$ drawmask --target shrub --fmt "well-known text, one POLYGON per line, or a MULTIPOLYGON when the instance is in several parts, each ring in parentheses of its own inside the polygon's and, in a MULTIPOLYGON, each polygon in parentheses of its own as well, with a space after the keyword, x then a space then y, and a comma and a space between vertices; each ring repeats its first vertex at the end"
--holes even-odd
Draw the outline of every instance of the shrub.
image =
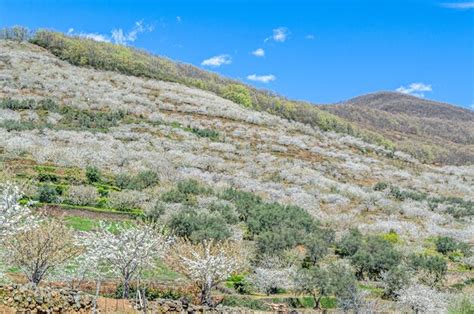
POLYGON ((163 202, 174 203, 182 203, 190 205, 196 205, 196 196, 202 194, 210 192, 206 188, 200 185, 198 181, 190 179, 188 180, 180 181, 175 189, 173 189, 163 194, 161 198, 163 202))
POLYGON ((145 211, 145 217, 152 222, 157 222, 160 218, 164 214, 166 210, 166 206, 161 201, 157 201, 152 205, 154 206, 149 206, 145 211))
POLYGON ((251 210, 258 205, 263 203, 262 199, 258 196, 250 192, 240 191, 233 188, 227 188, 221 196, 224 199, 233 202, 236 206, 239 216, 241 220, 246 221, 249 215, 251 210))
POLYGON ((407 270, 404 266, 399 265, 399 266, 393 268, 386 272, 382 273, 381 278, 382 276, 382 284, 384 291, 384 297, 394 300, 398 299, 398 292, 409 283, 410 278, 409 274, 407 270))
POLYGON ((86 206, 95 205, 99 199, 99 195, 95 187, 87 186, 71 186, 67 191, 65 197, 65 202, 74 205, 81 205, 86 206))
POLYGON ((111 192, 109 196, 108 206, 112 208, 116 209, 120 211, 130 212, 134 209, 141 208, 145 200, 145 196, 139 192, 127 190, 117 192, 111 192))
POLYGON ((438 237, 435 242, 436 248, 436 250, 440 253, 444 255, 448 255, 448 254, 457 250, 461 252, 466 256, 470 255, 470 248, 468 244, 461 242, 459 242, 454 239, 450 237, 438 237))
POLYGON ((168 226, 173 234, 180 237, 188 238, 194 242, 198 242, 209 239, 223 240, 230 237, 231 233, 224 219, 220 215, 204 213, 198 213, 193 209, 185 209, 178 213, 173 215, 168 222, 168 226))
POLYGON ((38 199, 40 202, 47 203, 54 203, 58 202, 59 198, 59 194, 56 188, 56 187, 49 185, 43 185, 39 187, 38 192, 38 199))
POLYGON ((159 182, 159 177, 155 172, 151 171, 143 171, 134 176, 124 174, 120 174, 116 176, 115 181, 116 185, 122 189, 137 190, 142 190, 155 185, 159 182))
POLYGON ((227 286, 234 289, 237 293, 242 294, 250 294, 251 292, 251 285, 250 283, 244 275, 240 274, 234 274, 229 277, 227 281, 227 286))
POLYGON ((231 206, 227 204, 222 204, 217 202, 215 203, 210 203, 209 208, 210 212, 213 212, 218 213, 225 219, 228 224, 235 224, 239 222, 239 218, 235 211, 231 206))
POLYGON ((251 96, 249 91, 245 86, 236 84, 230 84, 224 88, 222 95, 225 98, 242 105, 245 107, 252 107, 252 101, 251 96))
POLYGON ((384 182, 378 182, 374 185, 373 189, 376 191, 381 191, 385 190, 388 186, 388 183, 384 182))
POLYGON ((192 128, 191 131, 193 133, 200 137, 208 138, 212 140, 217 140, 219 137, 219 132, 215 130, 208 129, 204 129, 192 128))
POLYGON ((39 173, 37 177, 38 181, 42 182, 46 182, 57 183, 59 180, 58 176, 52 173, 39 173))
POLYGON ((87 167, 86 170, 86 177, 88 182, 91 183, 96 183, 101 181, 101 174, 99 169, 95 167, 87 167))
POLYGON ((353 256, 359 249, 361 246, 363 242, 363 237, 359 230, 355 228, 352 228, 347 234, 343 236, 339 243, 337 243, 336 252, 338 254, 343 257, 353 256))
POLYGON ((399 236, 394 230, 390 230, 389 232, 382 235, 382 238, 387 241, 393 244, 395 244, 399 242, 400 241, 400 237, 399 236))
POLYGON ((431 286, 440 283, 444 279, 447 272, 447 264, 444 258, 440 256, 431 256, 419 254, 414 254, 409 257, 409 264, 412 269, 422 272, 420 280, 424 283, 431 286))

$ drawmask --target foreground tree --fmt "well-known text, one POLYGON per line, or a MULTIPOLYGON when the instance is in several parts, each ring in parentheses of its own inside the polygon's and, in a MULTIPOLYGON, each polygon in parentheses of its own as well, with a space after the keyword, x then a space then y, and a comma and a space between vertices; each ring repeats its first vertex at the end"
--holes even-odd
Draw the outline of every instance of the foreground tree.
POLYGON ((73 233, 68 227, 56 220, 52 220, 39 225, 29 230, 23 231, 10 236, 4 245, 8 253, 6 259, 14 266, 19 267, 31 283, 38 285, 43 279, 45 275, 62 264, 80 254, 81 248, 76 245, 73 233))
POLYGON ((418 284, 414 284, 409 286, 398 291, 399 299, 399 303, 404 306, 408 307, 416 313, 445 313, 447 305, 444 295, 436 290, 424 285, 418 284))
POLYGON ((195 244, 187 240, 182 239, 178 239, 171 248, 169 254, 167 254, 167 262, 172 268, 181 273, 193 281, 200 290, 200 295, 201 303, 209 306, 213 305, 211 292, 214 287, 225 280, 232 274, 241 271, 245 268, 245 255, 241 247, 240 243, 232 241, 225 241, 219 242, 212 240, 209 241, 205 240, 201 243, 195 244))
POLYGON ((325 267, 318 266, 314 266, 307 269, 300 269, 295 277, 295 286, 297 291, 303 294, 308 294, 312 296, 314 301, 314 309, 320 309, 320 303, 322 298, 332 295, 334 292, 334 284, 332 280, 330 271, 325 267))
POLYGON ((28 207, 20 205, 19 200, 21 199, 22 195, 19 187, 10 183, 0 184, 0 189, 1 193, 0 198, 0 241, 6 238, 11 234, 25 230, 33 225, 32 217, 32 213, 28 207))
POLYGON ((140 272, 146 269, 152 268, 157 258, 162 257, 165 251, 167 244, 162 235, 151 225, 141 225, 134 227, 119 225, 112 232, 108 226, 101 224, 99 231, 86 234, 82 238, 82 242, 87 248, 88 254, 99 260, 99 263, 105 263, 114 274, 122 277, 123 283, 123 298, 129 298, 130 282, 138 276, 140 272))

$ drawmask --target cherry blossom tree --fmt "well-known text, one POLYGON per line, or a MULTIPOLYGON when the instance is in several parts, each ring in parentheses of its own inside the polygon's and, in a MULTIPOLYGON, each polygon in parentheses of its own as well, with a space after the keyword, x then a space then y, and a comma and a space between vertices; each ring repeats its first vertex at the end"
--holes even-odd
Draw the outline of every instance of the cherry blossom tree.
POLYGON ((10 264, 19 268, 25 275, 31 283, 38 285, 47 274, 64 263, 78 255, 82 249, 75 244, 72 230, 60 222, 55 220, 51 220, 25 231, 18 232, 8 237, 4 244, 7 253, 5 257, 10 264))
POLYGON ((30 227, 32 227, 32 223, 33 223, 31 210, 26 206, 20 205, 19 200, 21 199, 22 195, 19 187, 11 183, 0 184, 1 195, 0 193, 0 241, 5 238, 14 233, 25 230, 30 227))
POLYGON ((129 297, 130 282, 138 276, 142 270, 151 268, 155 265, 154 263, 158 257, 162 257, 167 247, 167 241, 157 230, 153 225, 139 225, 134 227, 122 225, 117 225, 112 232, 110 226, 101 223, 98 232, 91 232, 82 236, 82 243, 87 249, 89 255, 98 260, 99 263, 106 263, 112 273, 122 278, 124 288, 123 295, 124 299, 129 297))
POLYGON ((259 266, 254 269, 254 273, 251 277, 251 282, 261 291, 269 295, 272 293, 276 293, 278 289, 289 289, 293 288, 293 279, 296 274, 296 268, 292 265, 283 265, 280 259, 276 258, 265 258, 260 264, 259 266))
POLYGON ((213 306, 211 290, 220 283, 224 281, 232 274, 240 271, 244 269, 246 265, 246 258, 239 242, 229 241, 224 241, 220 242, 212 240, 206 240, 196 244, 188 240, 178 239, 172 246, 167 257, 167 263, 175 270, 183 274, 195 283, 200 290, 200 295, 201 303, 209 306, 213 306))
POLYGON ((447 304, 446 303, 446 299, 444 295, 436 290, 424 285, 418 284, 413 284, 409 286, 402 289, 397 293, 399 296, 398 302, 402 305, 411 309, 416 313, 442 313, 446 311, 447 304))

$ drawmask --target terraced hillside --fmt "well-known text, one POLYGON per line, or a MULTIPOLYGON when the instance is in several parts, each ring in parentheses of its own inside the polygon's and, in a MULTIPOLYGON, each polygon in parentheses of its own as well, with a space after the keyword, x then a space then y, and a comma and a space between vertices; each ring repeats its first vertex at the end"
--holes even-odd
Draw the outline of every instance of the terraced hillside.
POLYGON ((381 134, 395 143, 399 149, 409 152, 421 160, 428 162, 435 162, 443 164, 474 164, 474 111, 450 105, 399 93, 389 92, 382 92, 362 96, 351 99, 339 104, 324 106, 322 108, 347 120, 356 123, 359 127, 368 129, 381 134))
MULTIPOLYGON (((387 246, 394 247, 403 259, 410 260, 412 254, 435 256, 448 263, 446 280, 435 282, 442 289, 450 288, 456 294, 472 292, 473 271, 469 248, 474 238, 472 219, 474 212, 474 168, 470 166, 453 166, 437 167, 424 164, 407 154, 370 143, 344 133, 321 129, 316 125, 297 122, 223 98, 212 92, 171 82, 72 65, 38 45, 0 40, 0 177, 2 181, 13 180, 24 186, 25 198, 38 201, 37 206, 47 212, 53 209, 76 215, 70 221, 78 230, 89 231, 98 225, 94 219, 76 221, 82 211, 92 213, 131 216, 152 215, 177 235, 197 240, 209 237, 244 240, 253 254, 254 263, 267 254, 286 256, 290 252, 311 251, 327 244, 327 250, 320 254, 331 260, 345 257, 338 244, 350 228, 356 228, 366 235, 381 237, 387 246), (463 250, 436 252, 436 243, 444 237, 452 238, 463 250), (320 230, 335 230, 335 240, 321 235, 320 230), (314 234, 314 243, 305 237, 314 234), (199 222, 191 225, 191 217, 199 222), (182 221, 190 222, 185 228, 182 221)), ((380 272, 367 278, 364 268, 358 272, 359 280, 371 279, 363 284, 372 299, 381 297, 380 272)), ((315 252, 317 261, 323 258, 315 252)))

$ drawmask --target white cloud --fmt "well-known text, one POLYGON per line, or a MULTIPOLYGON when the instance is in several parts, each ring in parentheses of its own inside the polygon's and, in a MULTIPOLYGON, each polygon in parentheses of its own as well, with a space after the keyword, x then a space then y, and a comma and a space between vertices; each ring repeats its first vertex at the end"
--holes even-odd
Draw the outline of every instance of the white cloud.
POLYGON ((418 97, 424 97, 424 93, 426 92, 430 92, 433 90, 432 89, 431 85, 426 84, 422 83, 413 83, 408 86, 409 87, 403 86, 399 87, 396 91, 401 93, 408 94, 418 97))
MULTIPOLYGON (((74 35, 85 38, 94 40, 100 42, 110 42, 110 40, 106 35, 95 33, 79 33, 74 35)), ((69 35, 74 34, 68 32, 69 35)))
POLYGON ((149 25, 145 25, 142 21, 137 21, 131 31, 125 34, 122 29, 116 29, 112 30, 112 38, 116 44, 125 45, 130 42, 134 42, 137 38, 138 34, 145 32, 149 32, 153 30, 153 27, 149 25))
POLYGON ((304 37, 309 40, 314 40, 315 38, 316 37, 312 34, 309 34, 304 37))
POLYGON ((176 21, 179 23, 181 23, 182 19, 180 16, 176 16, 176 21))
POLYGON ((288 29, 284 27, 278 27, 280 28, 273 29, 273 35, 265 39, 265 42, 272 40, 276 42, 285 42, 288 37, 289 37, 290 33, 289 29, 288 29))
POLYGON ((264 49, 260 48, 259 48, 254 51, 252 51, 252 54, 257 57, 263 57, 265 56, 265 52, 264 49))
POLYGON ((474 9, 474 2, 458 2, 454 3, 443 3, 440 5, 446 8, 457 9, 463 10, 470 9, 474 9))
POLYGON ((205 66, 218 67, 222 65, 229 64, 231 64, 232 60, 232 59, 229 55, 225 54, 220 55, 216 56, 215 56, 205 60, 201 62, 201 65, 205 66))
POLYGON ((276 80, 276 78, 275 76, 270 74, 271 75, 262 75, 250 74, 252 75, 248 75, 247 78, 248 80, 255 81, 263 83, 268 83, 272 81, 276 80))
POLYGON ((67 34, 81 37, 90 39, 101 42, 111 42, 112 40, 117 44, 126 45, 130 42, 134 42, 137 38, 138 34, 145 32, 149 32, 153 30, 153 27, 149 25, 145 25, 142 21, 137 21, 131 31, 125 34, 122 29, 113 29, 110 36, 98 33, 83 33, 85 32, 75 33, 74 28, 69 28, 67 34))

